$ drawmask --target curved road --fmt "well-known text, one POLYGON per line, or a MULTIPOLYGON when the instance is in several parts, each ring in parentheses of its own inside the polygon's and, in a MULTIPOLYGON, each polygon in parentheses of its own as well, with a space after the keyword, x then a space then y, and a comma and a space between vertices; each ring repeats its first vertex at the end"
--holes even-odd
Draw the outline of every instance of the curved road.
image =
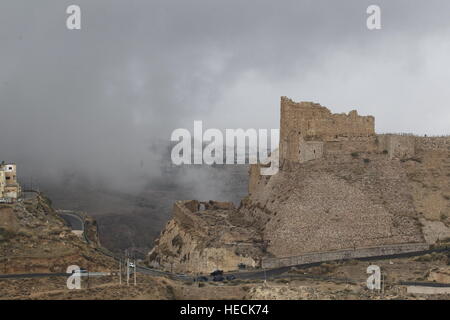
POLYGON ((66 210, 55 210, 71 229, 77 233, 76 231, 80 232, 83 237, 85 242, 89 244, 91 243, 85 231, 85 222, 83 217, 79 215, 76 211, 66 210))
POLYGON ((77 215, 65 212, 58 212, 61 217, 72 230, 77 231, 84 231, 84 223, 82 219, 78 216, 77 215))

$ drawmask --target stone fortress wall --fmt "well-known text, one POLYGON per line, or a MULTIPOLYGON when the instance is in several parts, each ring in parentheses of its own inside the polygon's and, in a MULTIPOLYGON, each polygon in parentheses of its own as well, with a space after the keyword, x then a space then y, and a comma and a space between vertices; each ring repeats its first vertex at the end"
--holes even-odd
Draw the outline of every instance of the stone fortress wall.
POLYGON ((450 147, 450 136, 436 137, 422 137, 404 134, 375 134, 375 120, 373 116, 361 116, 354 110, 346 114, 332 114, 329 109, 318 104, 310 102, 295 102, 288 98, 282 96, 281 101, 280 134, 280 166, 289 161, 302 163, 308 161, 318 159, 332 155, 360 152, 383 152, 388 153, 390 158, 397 158, 404 159, 413 157, 418 150, 448 151, 450 147))
POLYGON ((268 258, 262 260, 262 268, 268 269, 299 265, 333 261, 339 261, 375 257, 380 257, 422 252, 429 250, 430 246, 428 244, 420 243, 414 243, 410 244, 406 244, 388 245, 375 247, 361 248, 356 248, 344 250, 339 250, 327 252, 317 252, 305 254, 300 256, 296 256, 280 258, 268 258))
POLYGON ((439 137, 416 137, 415 142, 418 149, 428 150, 443 151, 450 151, 450 136, 443 136, 439 137))
MULTIPOLYGON (((387 154, 389 159, 398 159, 403 160, 412 159, 420 154, 426 153, 428 158, 433 157, 430 153, 448 153, 450 149, 450 136, 433 137, 417 136, 410 134, 375 134, 375 120, 373 116, 359 116, 356 111, 352 111, 347 114, 332 114, 329 109, 313 102, 295 102, 288 98, 282 96, 281 103, 279 158, 280 170, 288 170, 308 161, 339 156, 345 156, 362 153, 387 154)), ((261 178, 260 173, 261 164, 250 165, 248 190, 250 195, 254 192, 261 178)))
POLYGON ((354 143, 361 140, 361 146, 366 147, 367 143, 374 140, 375 134, 375 119, 371 116, 359 116, 356 110, 352 111, 347 114, 332 114, 329 109, 318 104, 310 102, 303 102, 297 103, 285 97, 281 97, 281 104, 280 133, 280 164, 286 161, 303 162, 316 159, 323 157, 325 152, 338 152, 346 146, 346 142, 354 143))
POLYGON ((450 136, 434 137, 424 137, 405 134, 381 134, 377 135, 378 145, 378 151, 384 151, 388 153, 390 158, 408 159, 412 157, 421 151, 450 151, 450 136))

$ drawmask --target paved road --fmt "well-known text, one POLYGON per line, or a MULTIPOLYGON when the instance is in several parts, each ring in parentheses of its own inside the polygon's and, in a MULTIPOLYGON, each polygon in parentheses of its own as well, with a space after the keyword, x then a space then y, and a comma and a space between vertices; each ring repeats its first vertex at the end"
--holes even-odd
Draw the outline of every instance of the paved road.
POLYGON ((0 279, 12 279, 31 278, 52 277, 66 277, 69 275, 66 273, 28 273, 26 274, 0 274, 0 279))
MULTIPOLYGON (((0 279, 40 278, 43 277, 67 277, 71 274, 65 273, 34 273, 32 274, 12 274, 0 275, 0 279)), ((308 279, 329 281, 355 284, 359 283, 351 279, 341 278, 333 278, 311 275, 286 275, 282 277, 289 277, 303 279, 308 279)), ((181 275, 176 275, 155 270, 143 267, 137 267, 137 271, 146 274, 157 276, 168 276, 180 280, 194 280, 190 277, 181 275)), ((401 281, 397 283, 393 283, 393 285, 413 286, 426 287, 446 288, 450 287, 450 284, 446 283, 424 282, 405 282, 401 281)), ((111 275, 111 273, 97 272, 81 274, 82 277, 92 276, 90 277, 99 276, 106 276, 111 275)), ((281 278, 282 270, 278 270, 281 274, 276 275, 277 272, 272 272, 275 270, 269 270, 265 272, 268 273, 275 278, 281 278)), ((258 272, 247 272, 240 274, 245 276, 245 274, 249 275, 252 274, 256 275, 258 272)), ((251 279, 246 277, 236 277, 239 279, 251 279)))
POLYGON ((77 231, 84 231, 84 223, 82 219, 78 216, 69 212, 57 211, 61 217, 67 224, 72 230, 77 231))
POLYGON ((178 280, 182 280, 191 281, 195 279, 191 276, 180 274, 176 274, 159 270, 153 269, 147 267, 137 266, 136 270, 137 270, 138 273, 141 273, 154 276, 162 276, 167 277, 178 280))
MULTIPOLYGON (((320 277, 312 275, 290 275, 286 274, 293 266, 283 267, 273 269, 226 273, 223 275, 232 275, 236 277, 236 279, 265 279, 285 277, 293 277, 314 278, 326 280, 326 277, 320 277)), ((166 277, 177 280, 191 281, 195 278, 192 276, 172 273, 140 266, 137 266, 137 272, 149 275, 166 277)), ((5 278, 30 278, 54 276, 67 276, 67 273, 54 273, 52 274, 20 274, 0 275, 0 279, 5 278)), ((413 284, 419 286, 436 286, 438 287, 443 286, 447 287, 449 284, 436 284, 432 285, 429 283, 421 282, 401 283, 397 283, 401 285, 413 284)), ((413 256, 412 252, 407 254, 404 254, 367 258, 357 260, 385 259, 390 258, 404 256, 413 256)), ((320 265, 322 262, 314 263, 295 266, 296 269, 302 269, 320 265)), ((427 253, 432 252, 441 252, 448 251, 450 248, 442 248, 440 249, 428 250, 427 253)), ((350 283, 355 282, 350 279, 330 279, 334 281, 340 281, 350 283)), ((213 276, 206 276, 209 282, 213 280, 213 276)), ((120 258, 111 255, 114 259, 118 260, 120 258)))
MULTIPOLYGON (((53 277, 68 277, 72 274, 66 273, 27 273, 25 274, 0 274, 0 279, 13 279, 32 278, 53 277)), ((81 278, 82 277, 96 277, 109 276, 113 274, 110 272, 86 272, 84 273, 80 273, 81 278)))
MULTIPOLYGON (((318 266, 326 262, 343 261, 341 260, 331 260, 329 261, 317 262, 292 266, 288 266, 270 269, 240 272, 236 272, 224 273, 224 276, 228 275, 232 275, 239 279, 264 279, 277 278, 291 270, 293 268, 300 269, 304 269, 312 267, 318 266)), ((389 259, 402 258, 412 257, 419 256, 436 252, 450 252, 450 247, 445 247, 443 248, 433 249, 417 252, 412 252, 389 255, 368 257, 362 258, 355 258, 355 260, 364 261, 373 261, 389 259)), ((207 277, 208 281, 212 281, 213 277, 208 275, 201 275, 207 277)))

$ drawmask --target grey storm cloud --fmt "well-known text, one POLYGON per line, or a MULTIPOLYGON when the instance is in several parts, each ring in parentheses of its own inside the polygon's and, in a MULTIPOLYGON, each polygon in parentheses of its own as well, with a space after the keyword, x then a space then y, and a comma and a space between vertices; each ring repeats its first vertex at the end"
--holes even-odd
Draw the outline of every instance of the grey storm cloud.
POLYGON ((447 87, 450 79, 450 41, 450 1, 376 1, 382 11, 382 30, 370 31, 366 28, 366 8, 374 2, 361 0, 338 1, 286 0, 279 1, 195 0, 122 1, 110 0, 35 1, 5 0, 0 3, 0 157, 17 162, 23 169, 23 175, 41 175, 41 179, 55 179, 67 169, 94 177, 107 177, 113 182, 123 183, 125 176, 140 176, 144 162, 147 175, 157 174, 158 166, 151 166, 162 156, 149 147, 157 141, 169 141, 171 131, 181 127, 191 129, 193 120, 203 120, 206 127, 231 128, 278 128, 279 97, 285 95, 297 100, 312 100, 329 107, 335 112, 345 112, 357 107, 360 113, 375 115, 379 132, 413 132, 419 134, 448 134, 450 119, 450 91, 447 87), (80 5, 82 12, 82 30, 70 31, 65 28, 66 8, 72 4, 80 5))

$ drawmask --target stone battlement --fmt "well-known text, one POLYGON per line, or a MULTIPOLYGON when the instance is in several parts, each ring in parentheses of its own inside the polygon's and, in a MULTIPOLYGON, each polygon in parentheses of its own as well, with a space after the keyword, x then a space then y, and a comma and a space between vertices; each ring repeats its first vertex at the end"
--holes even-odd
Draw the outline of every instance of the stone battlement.
POLYGON ((280 163, 282 168, 286 162, 303 163, 307 161, 318 159, 331 155, 371 152, 387 152, 390 158, 398 158, 403 159, 413 157, 419 151, 450 151, 450 136, 434 137, 423 137, 405 134, 384 134, 376 135, 375 130, 375 120, 373 116, 360 116, 355 109, 348 113, 334 114, 327 108, 312 102, 295 102, 288 98, 282 96, 281 101, 280 139, 280 163))
POLYGON ((286 97, 281 97, 280 143, 280 162, 285 160, 302 162, 322 157, 324 151, 323 142, 335 142, 343 141, 354 138, 361 138, 368 139, 375 136, 375 120, 373 116, 359 116, 355 109, 347 114, 334 114, 328 109, 316 103, 310 102, 303 102, 297 103, 286 97))

